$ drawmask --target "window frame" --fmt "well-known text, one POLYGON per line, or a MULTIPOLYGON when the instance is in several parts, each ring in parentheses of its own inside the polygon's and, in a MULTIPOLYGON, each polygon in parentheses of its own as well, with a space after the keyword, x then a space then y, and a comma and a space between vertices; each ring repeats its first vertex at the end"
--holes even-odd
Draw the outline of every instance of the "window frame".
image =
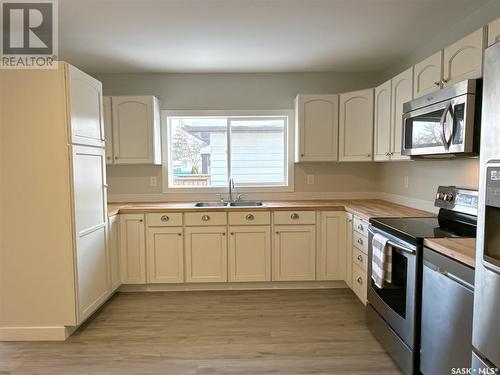
MULTIPOLYGON (((288 109, 284 110, 183 110, 179 111, 161 110, 162 157, 162 177, 163 193, 180 194, 227 193, 228 187, 170 187, 169 184, 172 178, 169 168, 171 160, 169 117, 231 117, 245 119, 256 117, 287 117, 287 124, 285 127, 284 148, 286 164, 285 173, 287 184, 274 186, 270 185, 258 186, 249 186, 236 183, 236 188, 239 193, 276 192, 294 192, 294 164, 295 114, 294 110, 288 109)), ((227 137, 229 151, 231 146, 230 128, 228 120, 227 137)), ((228 174, 230 173, 231 163, 231 159, 228 154, 228 174)))

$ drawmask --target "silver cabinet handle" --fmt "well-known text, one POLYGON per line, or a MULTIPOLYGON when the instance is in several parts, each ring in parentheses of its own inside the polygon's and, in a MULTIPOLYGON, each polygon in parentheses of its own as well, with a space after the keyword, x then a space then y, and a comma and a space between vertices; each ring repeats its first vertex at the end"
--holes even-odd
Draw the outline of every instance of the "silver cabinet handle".
POLYGON ((436 87, 440 87, 441 83, 439 81, 435 81, 437 82, 434 82, 434 84, 436 87))
POLYGON ((202 218, 203 221, 209 221, 210 220, 210 216, 206 215, 203 215, 202 218))
POLYGON ((363 283, 362 278, 360 277, 359 278, 358 276, 357 281, 361 286, 363 283))
POLYGON ((247 219, 245 220, 251 221, 255 219, 254 215, 252 214, 247 214, 245 218, 247 219))
POLYGON ((160 219, 162 222, 168 222, 170 220, 169 216, 165 215, 162 215, 160 219))
POLYGON ((299 219, 299 215, 297 213, 293 213, 291 216, 291 220, 292 219, 294 220, 299 219))
POLYGON ((363 245, 364 242, 363 241, 361 238, 358 238, 357 243, 361 245, 363 245))
POLYGON ((363 257, 360 255, 357 256, 358 261, 363 262, 363 257))
POLYGON ((358 224, 358 228, 357 226, 358 230, 364 231, 364 226, 362 224, 358 224))

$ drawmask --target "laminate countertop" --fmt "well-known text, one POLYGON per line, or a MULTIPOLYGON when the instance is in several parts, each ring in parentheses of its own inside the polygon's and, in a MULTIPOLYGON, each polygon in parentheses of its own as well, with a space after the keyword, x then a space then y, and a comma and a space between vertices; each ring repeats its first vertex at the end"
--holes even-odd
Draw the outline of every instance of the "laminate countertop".
POLYGON ((331 200, 287 201, 265 201, 266 206, 260 207, 194 207, 192 202, 180 202, 136 203, 112 203, 108 204, 108 215, 112 216, 119 213, 124 214, 166 212, 180 212, 229 211, 233 212, 242 211, 278 211, 311 210, 347 211, 363 219, 368 220, 373 217, 434 217, 435 214, 401 205, 382 200, 374 199, 369 199, 365 200, 331 200))
POLYGON ((424 246, 456 260, 475 269, 476 242, 476 238, 433 238, 424 240, 424 246))

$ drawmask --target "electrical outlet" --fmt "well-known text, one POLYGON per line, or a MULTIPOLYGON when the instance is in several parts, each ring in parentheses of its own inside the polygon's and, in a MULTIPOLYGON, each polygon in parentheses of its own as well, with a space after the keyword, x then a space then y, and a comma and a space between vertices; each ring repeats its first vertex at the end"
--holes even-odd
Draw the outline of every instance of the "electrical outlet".
POLYGON ((150 186, 153 187, 157 187, 158 185, 157 181, 157 177, 155 176, 151 176, 150 179, 150 186))
POLYGON ((315 182, 315 175, 307 175, 307 184, 309 185, 313 185, 315 182))
POLYGON ((404 176, 404 188, 408 189, 409 187, 409 178, 408 176, 404 176))

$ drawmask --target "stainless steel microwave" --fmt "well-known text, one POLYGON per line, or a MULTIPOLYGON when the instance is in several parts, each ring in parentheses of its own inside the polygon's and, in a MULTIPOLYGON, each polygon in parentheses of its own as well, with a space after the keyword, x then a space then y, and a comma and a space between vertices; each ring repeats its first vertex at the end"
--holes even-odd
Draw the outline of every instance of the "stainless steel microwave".
POLYGON ((466 80, 403 104, 402 131, 402 154, 414 157, 438 157, 473 156, 479 154, 481 102, 482 80, 466 80))

